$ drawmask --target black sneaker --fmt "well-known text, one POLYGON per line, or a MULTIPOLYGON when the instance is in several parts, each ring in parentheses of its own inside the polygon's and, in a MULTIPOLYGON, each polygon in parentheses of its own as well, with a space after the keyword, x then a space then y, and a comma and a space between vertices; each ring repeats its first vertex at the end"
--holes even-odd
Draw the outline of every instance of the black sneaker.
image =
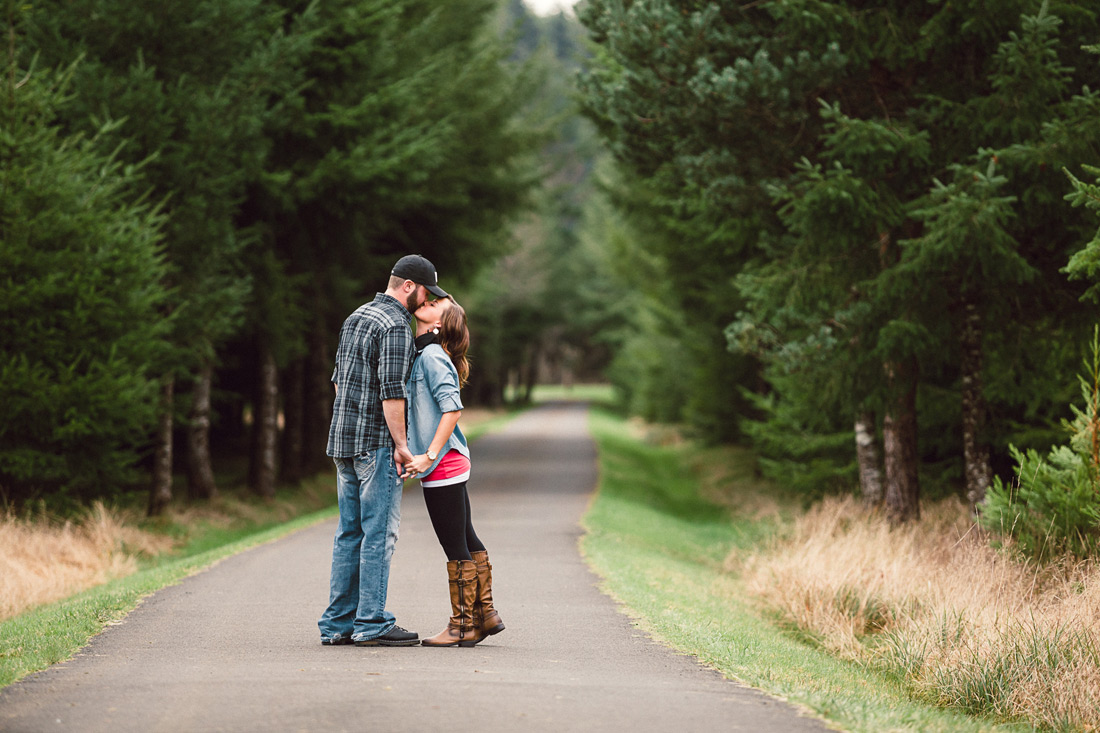
POLYGON ((355 646, 413 646, 419 644, 419 638, 417 632, 411 632, 399 626, 395 626, 384 635, 370 639, 355 641, 355 646))
POLYGON ((321 645, 349 645, 355 642, 350 637, 346 637, 340 636, 341 637, 329 638, 321 638, 321 645))

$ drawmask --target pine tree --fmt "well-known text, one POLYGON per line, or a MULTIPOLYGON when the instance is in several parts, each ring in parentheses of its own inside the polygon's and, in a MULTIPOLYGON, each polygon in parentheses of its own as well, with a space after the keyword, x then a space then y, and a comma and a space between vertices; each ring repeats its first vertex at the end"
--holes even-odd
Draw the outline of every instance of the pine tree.
MULTIPOLYGON (((654 394, 680 402, 676 420, 687 419, 710 439, 731 439, 739 435, 740 421, 749 411, 741 390, 757 381, 752 360, 740 354, 723 353, 724 329, 743 307, 732 280, 779 224, 771 209, 767 185, 787 175, 792 153, 809 152, 817 126, 815 92, 843 69, 844 57, 825 34, 795 36, 796 28, 808 15, 781 8, 659 1, 630 3, 592 1, 579 12, 598 46, 594 58, 579 80, 585 110, 624 169, 624 187, 613 195, 643 234, 627 256, 640 261, 651 255, 660 263, 655 276, 667 279, 667 287, 656 288, 651 299, 655 313, 674 311, 674 317, 648 321, 659 330, 639 334, 639 350, 649 338, 664 346, 669 372, 653 374, 654 394), (669 390, 671 372, 683 377, 679 399, 669 390)), ((637 386, 649 380, 631 380, 637 386)))
MULTIPOLYGON (((1100 229, 1096 236, 1072 256, 1066 268, 1067 273, 1072 277, 1093 280, 1100 280, 1100 229)), ((1093 182, 1083 181, 1067 171, 1067 174, 1075 191, 1066 197, 1076 206, 1083 206, 1091 210, 1100 212, 1100 167, 1084 165, 1082 167, 1085 172, 1095 177, 1093 182)), ((1093 283, 1089 287, 1084 296, 1094 301, 1100 300, 1100 283, 1093 283)))
MULTIPOLYGON (((767 377, 779 390, 768 404, 767 419, 753 424, 750 432, 764 453, 764 465, 772 475, 804 488, 841 485, 854 479, 857 467, 852 462, 853 432, 867 462, 857 465, 869 504, 883 499, 876 446, 879 415, 892 426, 909 426, 908 417, 898 413, 911 387, 896 380, 898 376, 916 377, 895 367, 895 381, 883 372, 883 364, 909 364, 913 359, 905 338, 892 340, 886 337, 902 332, 895 308, 882 295, 881 279, 901 257, 897 243, 907 229, 903 203, 919 190, 919 184, 904 172, 925 166, 930 154, 929 135, 904 125, 855 119, 842 113, 836 105, 822 105, 823 147, 815 164, 806 159, 787 183, 774 189, 786 235, 778 236, 746 270, 737 283, 748 299, 745 315, 728 331, 734 346, 759 354, 768 365, 767 377), (784 455, 815 467, 813 472, 785 467, 784 455)), ((912 471, 904 462, 893 462, 891 471, 912 471)), ((894 445, 903 446, 914 437, 897 435, 894 445)), ((887 483, 899 484, 899 479, 891 474, 887 483)), ((904 479, 910 486, 915 479, 911 473, 904 479)))
MULTIPOLYGON (((727 334, 735 348, 762 358, 767 389, 746 381, 764 418, 743 423, 762 450, 764 468, 817 489, 865 476, 868 496, 877 495, 875 438, 881 419, 888 510, 899 521, 919 516, 922 472, 942 491, 962 465, 975 501, 990 478, 989 445, 1002 453, 1012 432, 1039 435, 1062 402, 1054 375, 1067 369, 1062 336, 1080 319, 1057 268, 1080 223, 1060 209, 1052 173, 1091 140, 1086 90, 1069 99, 1088 77, 1073 41, 1098 29, 1095 14, 1070 2, 1015 0, 993 8, 978 0, 938 4, 842 2, 771 2, 739 6, 651 1, 627 4, 592 1, 582 15, 599 47, 592 68, 581 80, 585 103, 622 165, 641 180, 632 188, 657 192, 653 207, 668 220, 685 213, 708 238, 668 237, 666 247, 645 245, 689 283, 735 278, 742 304, 727 334)), ((684 301, 677 310, 694 316, 699 302, 684 301)))
MULTIPOLYGON (((1048 126, 1044 140, 1045 147, 1071 148, 1071 154, 1079 156, 1077 163, 1083 158, 1094 160, 1100 158, 1100 151, 1096 150, 1100 136, 1100 90, 1085 89, 1068 102, 1060 124, 1048 126)), ((1081 298, 1100 303, 1100 230, 1094 230, 1095 234, 1083 247, 1074 252, 1064 269, 1071 279, 1087 281, 1088 285, 1081 298)), ((1073 190, 1065 198, 1075 207, 1083 207, 1086 211, 1100 214, 1100 166, 1095 163, 1082 163, 1083 172, 1093 178, 1092 182, 1080 180, 1067 167, 1063 168, 1071 183, 1073 190)), ((1100 55, 1100 44, 1086 47, 1089 52, 1100 55)), ((1100 63, 1094 60, 1093 68, 1100 67, 1100 63)), ((1095 227, 1095 217, 1091 217, 1091 224, 1095 227)))
POLYGON ((295 83, 287 68, 296 41, 281 32, 281 16, 257 0, 187 0, 167 5, 149 2, 98 3, 87 0, 35 3, 29 39, 36 53, 53 63, 67 63, 78 56, 84 59, 74 78, 75 98, 64 119, 69 130, 85 130, 98 119, 117 121, 129 141, 118 153, 129 161, 150 160, 142 172, 166 214, 165 239, 169 268, 162 285, 170 295, 173 351, 164 363, 160 439, 150 495, 150 514, 159 512, 171 496, 172 437, 176 384, 193 385, 188 429, 188 491, 193 498, 209 498, 215 494, 209 447, 210 383, 217 348, 240 328, 252 285, 244 253, 256 240, 256 232, 238 225, 239 208, 248 182, 260 174, 269 143, 262 135, 264 121, 287 84, 295 83))
POLYGON ((417 251, 435 262, 445 284, 471 278, 480 266, 508 247, 502 227, 524 202, 537 178, 526 158, 540 140, 516 120, 532 87, 524 69, 508 62, 509 48, 489 27, 494 3, 481 1, 445 5, 415 1, 345 0, 302 8, 300 3, 284 2, 289 24, 311 40, 308 50, 296 58, 295 76, 306 81, 288 114, 269 121, 265 129, 273 145, 268 174, 250 189, 243 219, 264 232, 254 271, 263 273, 239 351, 257 354, 241 369, 270 375, 268 356, 294 383, 285 391, 303 411, 286 413, 286 420, 310 444, 288 450, 308 466, 323 465, 331 396, 329 345, 346 313, 384 286, 390 266, 402 255, 417 251), (287 322, 271 318, 271 309, 289 304, 287 322), (262 293, 281 293, 281 299, 267 299, 262 293))
POLYGON ((937 182, 925 205, 914 209, 913 216, 924 223, 921 236, 904 244, 907 256, 899 276, 937 286, 924 291, 927 313, 952 313, 959 342, 959 377, 961 386, 963 455, 966 495, 973 508, 980 503, 993 477, 985 427, 987 411, 983 387, 984 361, 983 336, 988 318, 1003 316, 1009 309, 1006 296, 1039 273, 1020 254, 1022 248, 1007 228, 1014 214, 1015 197, 1001 195, 1007 179, 996 170, 996 162, 990 154, 979 154, 978 164, 955 167, 955 179, 949 185, 937 182), (976 168, 982 158, 990 159, 984 173, 976 168))
POLYGON ((1019 30, 1010 31, 992 55, 986 68, 988 86, 960 104, 940 98, 943 119, 963 133, 955 136, 961 145, 968 139, 978 146, 999 146, 1001 150, 975 149, 970 159, 949 166, 949 183, 936 182, 925 203, 916 201, 912 215, 922 223, 922 236, 908 244, 905 272, 911 278, 939 283, 933 292, 946 296, 926 301, 925 313, 945 315, 944 322, 951 322, 960 346, 957 362, 962 403, 962 432, 965 493, 973 508, 981 502, 992 479, 985 388, 985 334, 993 323, 1030 321, 1015 305, 1022 288, 1041 281, 1043 253, 1030 242, 1042 241, 1039 232, 1047 228, 1049 215, 1036 205, 1034 192, 1020 185, 1021 151, 1039 139, 1044 125, 1059 118, 1061 105, 1068 99, 1072 72, 1058 56, 1060 20, 1051 14, 1046 2, 1035 15, 1022 15, 1019 30), (1018 182, 1011 186, 1010 173, 1018 182))
MULTIPOLYGON (((1100 472, 1100 331, 1094 323, 1089 358, 1085 358, 1084 371, 1079 377, 1080 402, 1072 405, 1073 420, 1062 419, 1063 434, 1069 434, 1069 441, 1053 446, 1044 455, 1035 449, 1023 450, 1011 444, 1010 451, 1015 464, 1013 481, 995 478, 981 507, 980 522, 992 532, 1013 537, 1019 550, 1041 561, 1066 553, 1081 557, 1095 555, 1100 521, 1100 503, 1097 491, 1100 472)), ((1062 103, 1057 120, 1045 126, 1039 140, 1012 150, 1025 164, 1038 160, 1047 163, 1054 152, 1098 158, 1095 141, 1100 138, 1100 95, 1087 89, 1062 103)), ((1100 273, 1100 231, 1095 230, 1095 214, 1100 212, 1100 177, 1091 183, 1080 179, 1064 167, 1073 190, 1064 198, 1091 215, 1092 238, 1072 255, 1064 269, 1071 279, 1085 281, 1087 287, 1080 299, 1094 303, 1100 300, 1100 289, 1096 282, 1100 273)), ((1100 167, 1084 164, 1083 171, 1091 176, 1100 176, 1100 167)), ((1100 54, 1100 46, 1086 46, 1084 50, 1100 54)))
MULTIPOLYGON (((14 53, 6 59, 0 120, 0 333, 4 334, 0 358, 0 495, 17 505, 40 499, 55 507, 99 497, 116 496, 133 485, 139 450, 154 422, 157 386, 154 369, 163 357, 167 323, 160 315, 166 300, 160 282, 165 270, 161 245, 164 220, 160 212, 140 195, 142 184, 135 169, 100 151, 118 145, 117 126, 106 125, 93 136, 63 133, 58 120, 72 96, 73 66, 58 72, 36 65, 21 66, 14 53)), ((4 8, 13 51, 26 10, 9 1, 4 8)))

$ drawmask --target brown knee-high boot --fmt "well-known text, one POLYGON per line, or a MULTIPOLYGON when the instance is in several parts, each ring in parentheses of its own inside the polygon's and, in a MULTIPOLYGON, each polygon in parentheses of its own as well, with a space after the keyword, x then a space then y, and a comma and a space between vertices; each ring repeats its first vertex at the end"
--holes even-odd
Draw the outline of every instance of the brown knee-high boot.
POLYGON ((492 594, 492 584, 491 565, 489 561, 487 551, 476 551, 471 553, 477 569, 478 592, 474 615, 474 622, 477 629, 484 635, 492 635, 503 631, 505 627, 498 612, 494 609, 492 594))
POLYGON ((475 625, 473 614, 477 598, 477 568, 474 562, 465 560, 447 562, 447 567, 452 614, 447 626, 444 630, 434 637, 422 640, 424 646, 446 647, 455 646, 472 647, 485 637, 475 625))

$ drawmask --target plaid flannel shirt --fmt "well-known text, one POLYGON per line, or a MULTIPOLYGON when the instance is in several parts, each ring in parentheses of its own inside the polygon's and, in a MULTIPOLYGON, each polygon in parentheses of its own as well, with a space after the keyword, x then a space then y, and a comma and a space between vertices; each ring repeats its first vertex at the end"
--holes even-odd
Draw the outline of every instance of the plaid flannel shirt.
POLYGON ((332 382, 338 386, 326 454, 335 457, 353 457, 394 444, 383 415, 382 400, 406 399, 405 382, 414 353, 414 340, 410 325, 410 314, 397 299, 380 292, 372 302, 362 305, 345 320, 341 330, 332 382))

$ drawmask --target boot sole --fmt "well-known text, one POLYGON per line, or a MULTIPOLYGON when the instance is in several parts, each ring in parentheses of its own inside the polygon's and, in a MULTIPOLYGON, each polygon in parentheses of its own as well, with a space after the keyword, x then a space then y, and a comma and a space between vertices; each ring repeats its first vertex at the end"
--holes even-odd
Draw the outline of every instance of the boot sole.
POLYGON ((470 648, 476 646, 481 640, 475 641, 465 641, 440 644, 432 644, 422 643, 423 646, 430 648, 450 648, 459 647, 470 648))
POLYGON ((393 647, 402 647, 419 645, 421 641, 420 639, 413 639, 405 641, 389 641, 371 640, 355 642, 355 646, 366 647, 382 646, 393 647))

